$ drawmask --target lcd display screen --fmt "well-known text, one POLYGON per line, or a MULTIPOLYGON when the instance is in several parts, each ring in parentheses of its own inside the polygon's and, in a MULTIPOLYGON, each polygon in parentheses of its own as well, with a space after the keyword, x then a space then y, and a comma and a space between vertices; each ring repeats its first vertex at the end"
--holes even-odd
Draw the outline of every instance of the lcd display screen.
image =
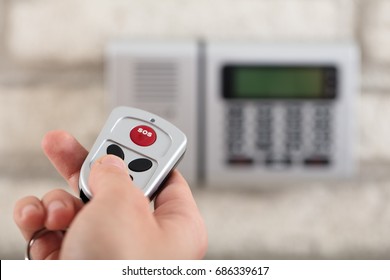
POLYGON ((223 95, 227 98, 275 99, 315 99, 334 98, 336 94, 336 67, 298 66, 244 66, 230 65, 223 68, 223 95))

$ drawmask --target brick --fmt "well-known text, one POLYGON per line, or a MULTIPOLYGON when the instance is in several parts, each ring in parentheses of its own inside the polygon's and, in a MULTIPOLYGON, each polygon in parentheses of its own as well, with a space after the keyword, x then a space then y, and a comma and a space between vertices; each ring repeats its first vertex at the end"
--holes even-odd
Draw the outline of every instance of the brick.
POLYGON ((374 92, 367 92, 361 96, 358 106, 359 126, 359 150, 358 152, 361 159, 371 161, 375 160, 378 161, 390 161, 390 127, 389 123, 390 117, 390 94, 377 94, 374 92))
POLYGON ((5 26, 4 26, 6 14, 6 9, 4 0, 0 0, 0 57, 1 59, 4 45, 4 30, 5 26))
POLYGON ((390 65, 390 16, 389 18, 390 11, 390 2, 386 0, 378 0, 372 2, 366 21, 367 21, 364 27, 364 43, 366 50, 367 58, 374 63, 381 64, 381 65, 385 64, 390 65))
POLYGON ((390 2, 387 0, 373 0, 375 1, 370 1, 370 12, 367 16, 367 20, 371 23, 386 24, 390 24, 390 19, 389 15, 390 9, 390 2))
POLYGON ((50 130, 57 129, 63 129, 68 131, 74 135, 88 148, 92 145, 104 122, 106 117, 103 98, 103 90, 101 86, 89 86, 76 88, 47 85, 30 86, 9 87, 0 85, 0 136, 0 154, 14 155, 29 154, 37 154, 41 152, 40 143, 44 134, 50 130))
POLYGON ((127 1, 123 0, 113 1, 97 0, 93 1, 83 0, 35 0, 33 1, 10 1, 8 40, 7 46, 10 52, 18 60, 30 62, 71 63, 101 61, 107 40, 115 38, 170 38, 177 39, 186 38, 265 40, 317 40, 350 39, 353 35, 354 0, 341 0, 337 1, 321 0, 314 1, 300 0, 255 0, 216 0, 211 2, 207 0, 168 0, 164 1, 142 0, 127 1))
POLYGON ((363 68, 362 75, 362 80, 363 88, 368 90, 369 91, 382 92, 380 93, 390 94, 390 67, 379 67, 375 65, 367 65, 363 68))
POLYGON ((384 64, 389 65, 390 63, 390 25, 388 26, 373 26, 367 27, 365 36, 364 36, 367 58, 373 63, 384 65, 384 64))

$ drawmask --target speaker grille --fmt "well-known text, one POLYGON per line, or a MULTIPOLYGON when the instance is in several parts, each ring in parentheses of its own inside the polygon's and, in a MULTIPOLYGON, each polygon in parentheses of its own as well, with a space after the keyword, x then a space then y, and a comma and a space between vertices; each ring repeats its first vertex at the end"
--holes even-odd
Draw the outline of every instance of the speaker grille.
POLYGON ((174 100, 178 92, 178 64, 171 61, 146 61, 145 60, 136 62, 133 67, 134 75, 134 90, 135 96, 138 101, 170 101, 174 100))

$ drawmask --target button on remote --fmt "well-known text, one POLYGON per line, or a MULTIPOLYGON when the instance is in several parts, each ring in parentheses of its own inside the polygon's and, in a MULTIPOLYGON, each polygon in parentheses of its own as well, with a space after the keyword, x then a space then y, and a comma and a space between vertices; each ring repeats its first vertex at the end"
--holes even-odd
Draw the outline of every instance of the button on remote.
POLYGON ((132 141, 136 144, 140 146, 149 146, 153 144, 156 140, 157 139, 156 132, 150 127, 145 125, 141 125, 133 128, 130 133, 130 137, 132 141))
POLYGON ((143 158, 138 158, 140 159, 136 159, 130 162, 128 166, 130 170, 134 171, 135 172, 143 172, 148 170, 152 167, 153 163, 149 159, 143 158))
POLYGON ((111 145, 107 147, 107 154, 115 155, 116 156, 122 159, 123 161, 124 159, 124 153, 122 149, 118 146, 118 145, 112 144, 111 145))

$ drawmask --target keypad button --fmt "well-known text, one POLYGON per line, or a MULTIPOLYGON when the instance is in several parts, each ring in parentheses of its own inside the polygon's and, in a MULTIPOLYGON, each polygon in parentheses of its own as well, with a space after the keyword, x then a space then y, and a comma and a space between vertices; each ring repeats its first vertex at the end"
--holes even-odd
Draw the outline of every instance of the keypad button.
POLYGON ((118 145, 112 144, 111 145, 107 147, 107 154, 115 155, 116 156, 122 159, 123 161, 124 159, 124 153, 122 149, 118 146, 118 145))
POLYGON ((308 158, 307 157, 304 161, 304 164, 307 166, 327 166, 331 164, 331 159, 325 156, 313 156, 308 158))
POLYGON ((130 162, 128 166, 130 170, 134 171, 135 172, 143 172, 148 170, 152 167, 153 163, 149 159, 143 158, 138 158, 140 159, 136 159, 130 162))
POLYGON ((233 156, 228 159, 228 164, 231 165, 245 166, 252 165, 254 164, 254 160, 252 158, 245 156, 233 156))
POLYGON ((281 166, 288 166, 292 164, 292 161, 290 157, 286 157, 278 159, 276 158, 266 158, 265 163, 268 166, 276 165, 281 166))

